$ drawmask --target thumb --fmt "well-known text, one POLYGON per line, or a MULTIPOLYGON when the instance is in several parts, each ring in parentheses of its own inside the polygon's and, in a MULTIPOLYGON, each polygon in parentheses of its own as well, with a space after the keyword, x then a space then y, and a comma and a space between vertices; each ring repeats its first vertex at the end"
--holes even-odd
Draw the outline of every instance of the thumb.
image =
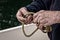
POLYGON ((28 13, 28 12, 26 8, 24 7, 19 10, 23 13, 23 15, 29 14, 28 13))

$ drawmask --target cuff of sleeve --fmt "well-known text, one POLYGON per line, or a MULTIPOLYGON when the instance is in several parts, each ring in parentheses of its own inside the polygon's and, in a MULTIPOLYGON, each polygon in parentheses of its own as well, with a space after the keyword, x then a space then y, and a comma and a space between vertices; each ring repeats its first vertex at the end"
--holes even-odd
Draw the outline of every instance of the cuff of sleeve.
POLYGON ((29 5, 27 6, 26 7, 27 11, 32 12, 37 12, 33 9, 36 9, 29 5))

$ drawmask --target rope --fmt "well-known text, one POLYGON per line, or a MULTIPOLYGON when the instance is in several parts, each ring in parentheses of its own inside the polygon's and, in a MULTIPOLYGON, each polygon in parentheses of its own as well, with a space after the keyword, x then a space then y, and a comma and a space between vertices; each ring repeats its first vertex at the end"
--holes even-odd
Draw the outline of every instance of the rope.
MULTIPOLYGON (((24 26, 24 22, 20 22, 22 23, 22 30, 25 36, 27 37, 31 37, 39 28, 36 28, 32 33, 28 35, 25 33, 24 26)), ((52 31, 52 27, 50 26, 44 26, 44 30, 42 30, 43 33, 47 33, 51 31, 52 31)), ((28 14, 25 14, 24 18, 26 15, 35 14, 33 12, 29 12, 28 14)))
POLYGON ((22 30, 25 36, 28 37, 32 36, 38 29, 37 27, 31 34, 27 35, 25 32, 24 27, 24 23, 22 23, 22 30))

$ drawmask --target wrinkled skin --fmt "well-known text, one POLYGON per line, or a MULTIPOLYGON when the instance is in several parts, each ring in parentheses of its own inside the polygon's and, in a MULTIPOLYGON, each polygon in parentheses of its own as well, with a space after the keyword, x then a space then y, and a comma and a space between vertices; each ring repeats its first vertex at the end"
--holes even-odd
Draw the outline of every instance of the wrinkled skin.
POLYGON ((29 12, 27 10, 25 7, 23 7, 19 9, 16 15, 17 18, 19 22, 25 22, 23 23, 27 24, 31 23, 33 17, 32 16, 32 15, 27 16, 27 18, 23 18, 25 17, 23 15, 29 12))
POLYGON ((39 25, 37 25, 38 28, 42 30, 43 26, 48 26, 49 24, 49 26, 56 23, 60 23, 59 19, 60 21, 60 11, 46 11, 42 10, 38 12, 33 15, 33 17, 34 21, 33 19, 34 23, 39 23, 39 25))
POLYGON ((31 15, 27 16, 27 18, 24 18, 23 15, 29 12, 27 10, 25 7, 23 7, 19 9, 16 15, 17 18, 19 22, 25 22, 23 23, 28 24, 32 22, 32 21, 36 24, 39 29, 42 30, 44 25, 45 26, 51 25, 56 23, 60 23, 59 19, 60 21, 60 11, 49 11, 41 10, 38 12, 34 13, 34 15, 33 16, 31 15), (33 17, 33 20, 32 19, 33 17), (38 23, 38 24, 37 25, 37 23, 38 23))

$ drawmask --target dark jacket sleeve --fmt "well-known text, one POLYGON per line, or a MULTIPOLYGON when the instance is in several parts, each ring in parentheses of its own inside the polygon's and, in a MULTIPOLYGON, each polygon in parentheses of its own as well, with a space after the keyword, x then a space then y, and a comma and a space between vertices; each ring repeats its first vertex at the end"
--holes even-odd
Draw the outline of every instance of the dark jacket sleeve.
MULTIPOLYGON (((31 12, 36 12, 40 10, 46 10, 47 8, 47 4, 46 6, 47 2, 46 4, 47 0, 34 0, 32 3, 26 6, 27 10, 31 12)), ((50 4, 49 3, 49 5, 50 5, 50 4)))

